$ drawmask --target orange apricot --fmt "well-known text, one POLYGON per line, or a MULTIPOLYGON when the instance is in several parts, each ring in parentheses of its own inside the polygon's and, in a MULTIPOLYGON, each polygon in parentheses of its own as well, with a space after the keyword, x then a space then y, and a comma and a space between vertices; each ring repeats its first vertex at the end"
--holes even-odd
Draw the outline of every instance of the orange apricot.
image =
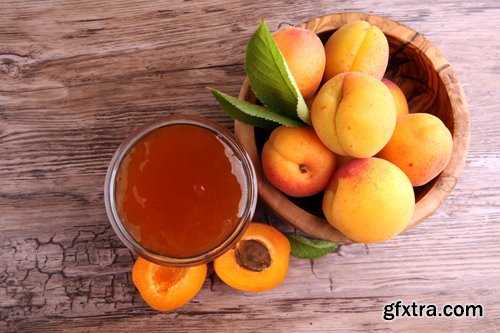
POLYGON ((134 264, 132 272, 132 278, 135 285, 144 301, 151 307, 159 311, 169 311, 181 307, 194 297, 200 290, 205 280, 207 272, 207 264, 187 268, 181 267, 168 267, 155 264, 139 257, 134 264))
POLYGON ((423 113, 415 113, 398 116, 396 126, 393 135, 385 147, 381 150, 377 156, 387 160, 399 167, 408 177, 414 186, 420 186, 429 182, 444 170, 450 160, 453 148, 453 140, 450 132, 441 119, 431 114, 423 113))
POLYGON ((299 89, 304 98, 311 97, 320 85, 324 72, 326 59, 324 47, 319 37, 313 32, 309 30, 295 27, 290 27, 274 33, 274 38, 279 49, 282 54, 299 89))
POLYGON ((225 283, 234 288, 239 290, 256 292, 269 290, 279 285, 285 277, 288 270, 288 263, 290 252, 290 244, 287 238, 275 228, 263 223, 252 222, 245 233, 237 244, 235 248, 230 250, 214 261, 214 268, 216 273, 225 283))
POLYGON ((332 175, 335 168, 335 155, 322 142, 311 127, 303 127, 297 128, 284 126, 280 126, 273 130, 268 141, 264 144, 261 155, 262 159, 262 168, 267 179, 276 187, 288 195, 295 197, 304 197, 314 195, 324 189, 332 175))

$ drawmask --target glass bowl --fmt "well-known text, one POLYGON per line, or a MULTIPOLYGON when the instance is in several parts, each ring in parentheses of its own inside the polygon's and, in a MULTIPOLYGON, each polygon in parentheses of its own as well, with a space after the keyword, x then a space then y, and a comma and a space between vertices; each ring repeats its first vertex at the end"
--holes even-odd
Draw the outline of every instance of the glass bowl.
POLYGON ((251 160, 244 147, 229 130, 203 117, 183 115, 172 115, 147 124, 141 127, 131 134, 117 149, 110 163, 105 180, 104 194, 106 211, 110 222, 115 232, 124 244, 136 254, 151 262, 166 266, 188 267, 198 265, 212 261, 234 246, 244 233, 254 213, 258 196, 256 174, 251 160), (244 174, 243 181, 238 180, 246 190, 242 192, 244 203, 244 208, 239 210, 236 227, 224 241, 207 252, 195 256, 178 258, 170 257, 151 251, 134 238, 125 226, 117 205, 117 177, 121 163, 134 146, 144 137, 158 129, 174 125, 188 125, 200 127, 213 132, 218 140, 222 142, 225 148, 229 147, 232 152, 232 158, 236 158, 237 164, 241 163, 241 168, 244 174))

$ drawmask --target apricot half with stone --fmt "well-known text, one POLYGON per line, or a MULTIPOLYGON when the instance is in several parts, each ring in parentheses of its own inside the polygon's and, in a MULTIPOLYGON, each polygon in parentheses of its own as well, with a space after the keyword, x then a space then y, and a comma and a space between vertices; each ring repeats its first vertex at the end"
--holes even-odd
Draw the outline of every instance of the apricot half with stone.
POLYGON ((185 267, 167 267, 155 264, 139 257, 135 263, 132 272, 132 278, 135 285, 144 301, 151 307, 159 311, 169 311, 181 307, 194 297, 200 290, 205 280, 207 272, 207 265, 205 264, 193 267, 183 268, 185 267))
POLYGON ((239 290, 256 292, 269 290, 279 285, 285 277, 288 270, 288 263, 290 252, 290 244, 287 238, 275 228, 263 223, 252 222, 248 229, 237 244, 235 248, 230 250, 214 261, 214 268, 216 273, 222 281, 234 288, 239 290))

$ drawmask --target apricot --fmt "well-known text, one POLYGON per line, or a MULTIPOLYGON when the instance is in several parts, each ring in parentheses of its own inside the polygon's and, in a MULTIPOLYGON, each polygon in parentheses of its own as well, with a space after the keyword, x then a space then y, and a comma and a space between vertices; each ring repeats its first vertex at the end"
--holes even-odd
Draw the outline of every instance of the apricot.
POLYGON ((415 203, 413 188, 407 176, 397 167, 388 161, 377 158, 370 158, 366 159, 354 159, 346 163, 336 171, 325 191, 323 202, 323 211, 328 222, 347 237, 357 242, 366 243, 381 242, 389 239, 400 233, 407 225, 413 214, 415 203))
POLYGON ((389 89, 394 99, 396 108, 396 115, 398 116, 404 114, 408 114, 409 112, 408 104, 405 96, 403 92, 398 85, 386 78, 383 78, 382 81, 389 89))
POLYGON ((269 290, 279 285, 284 279, 288 270, 288 263, 290 252, 290 244, 288 240, 281 232, 269 225, 262 223, 252 222, 249 227, 235 247, 216 259, 214 262, 214 269, 216 273, 225 283, 234 288, 239 290, 256 292, 269 290))
POLYGON ((312 96, 319 86, 323 76, 326 60, 325 51, 322 43, 318 36, 313 32, 309 30, 295 27, 290 27, 274 33, 274 38, 280 50, 303 97, 306 98, 312 96))
POLYGON ((207 272, 207 264, 187 268, 179 267, 167 267, 155 264, 139 257, 133 266, 132 275, 132 279, 142 298, 149 306, 159 311, 169 311, 181 307, 195 296, 200 290, 205 280, 207 272))
POLYGON ((262 168, 267 179, 275 186, 283 192, 291 196, 298 197, 310 196, 319 192, 324 189, 332 175, 335 168, 335 156, 321 141, 312 128, 308 127, 296 128, 282 126, 273 130, 268 141, 264 145, 262 151, 262 168))
POLYGON ((397 120, 395 131, 388 143, 378 155, 378 156, 391 162, 398 166, 409 178, 414 186, 424 185, 438 175, 445 168, 449 161, 452 153, 453 143, 451 133, 441 120, 433 115, 425 113, 416 113, 399 116, 397 120))
POLYGON ((379 80, 365 73, 343 73, 336 76, 324 84, 316 96, 311 109, 311 118, 314 129, 321 140, 327 147, 337 154, 361 158, 371 157, 381 150, 389 140, 394 130, 396 121, 396 113, 394 100, 388 88, 379 80))
POLYGON ((388 62, 389 54, 389 48, 387 39, 381 30, 377 27, 365 21, 353 21, 344 25, 331 35, 325 45, 326 59, 324 82, 343 72, 363 72, 371 75, 378 79, 382 78, 385 72, 388 62))

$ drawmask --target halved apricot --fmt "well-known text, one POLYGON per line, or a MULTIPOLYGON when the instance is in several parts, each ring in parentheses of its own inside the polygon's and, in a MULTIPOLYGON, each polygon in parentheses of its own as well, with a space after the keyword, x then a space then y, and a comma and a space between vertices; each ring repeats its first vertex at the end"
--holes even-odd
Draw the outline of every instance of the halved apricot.
POLYGON ((175 267, 167 267, 155 264, 139 257, 134 264, 132 272, 132 278, 135 285, 144 301, 151 307, 160 311, 169 311, 181 307, 195 296, 200 290, 205 280, 207 272, 207 264, 187 268, 175 267))
POLYGON ((252 222, 248 229, 234 248, 230 250, 214 261, 214 268, 216 273, 225 283, 234 288, 239 290, 256 292, 269 290, 279 285, 285 277, 288 270, 288 263, 290 252, 290 244, 287 238, 275 228, 263 223, 252 222))

